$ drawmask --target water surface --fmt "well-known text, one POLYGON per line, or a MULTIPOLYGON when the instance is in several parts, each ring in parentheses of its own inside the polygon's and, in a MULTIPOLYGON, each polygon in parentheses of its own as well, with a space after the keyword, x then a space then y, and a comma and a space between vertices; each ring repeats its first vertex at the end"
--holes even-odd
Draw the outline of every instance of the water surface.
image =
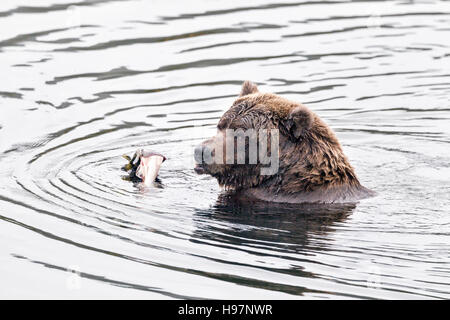
POLYGON ((251 298, 280 299, 317 298, 450 298, 450 155, 450 103, 450 3, 445 1, 252 1, 244 3, 240 1, 42 1, 2 1, 0 11, 0 298, 251 298), (214 179, 193 173, 193 146, 213 134, 220 115, 231 105, 245 79, 257 82, 261 91, 274 92, 303 103, 320 115, 336 132, 362 183, 377 192, 378 196, 350 206, 329 207, 241 204, 221 193, 214 179), (146 189, 121 179, 122 155, 141 147, 153 148, 169 157, 160 171, 161 187, 146 189))

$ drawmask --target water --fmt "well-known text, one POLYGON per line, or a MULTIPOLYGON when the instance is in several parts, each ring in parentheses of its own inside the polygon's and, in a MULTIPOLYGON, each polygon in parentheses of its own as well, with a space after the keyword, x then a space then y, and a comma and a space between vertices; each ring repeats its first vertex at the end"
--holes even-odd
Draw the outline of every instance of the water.
POLYGON ((88 1, 78 2, 41 0, 37 1, 2 1, 0 9, 0 277, 0 297, 55 298, 375 298, 450 298, 450 167, 449 162, 450 120, 450 3, 442 1, 304 1, 298 2, 242 1, 88 1), (274 92, 307 105, 334 128, 363 185, 377 191, 379 196, 345 207, 309 207, 237 203, 221 194, 214 179, 193 173, 193 146, 213 134, 220 115, 230 106, 246 78, 259 84, 260 91, 274 92), (160 171, 161 187, 147 190, 121 179, 122 153, 130 154, 139 147, 149 147, 168 156, 160 171))

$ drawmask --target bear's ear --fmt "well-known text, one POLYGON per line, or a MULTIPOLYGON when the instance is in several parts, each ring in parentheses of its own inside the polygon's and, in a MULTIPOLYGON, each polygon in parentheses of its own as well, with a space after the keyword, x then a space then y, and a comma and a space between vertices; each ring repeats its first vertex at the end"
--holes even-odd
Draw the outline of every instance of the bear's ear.
POLYGON ((297 140, 307 132, 312 127, 313 119, 313 114, 306 106, 301 105, 294 108, 289 114, 286 121, 286 128, 295 140, 297 140))
POLYGON ((246 95, 255 93, 259 92, 259 91, 256 85, 250 81, 249 82, 248 80, 243 83, 240 94, 239 96, 241 97, 246 95))

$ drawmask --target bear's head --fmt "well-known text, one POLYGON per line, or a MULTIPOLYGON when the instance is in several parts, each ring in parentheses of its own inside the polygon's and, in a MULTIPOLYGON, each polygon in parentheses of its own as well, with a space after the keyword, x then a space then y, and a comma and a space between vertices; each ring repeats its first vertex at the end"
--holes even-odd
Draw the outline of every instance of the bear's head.
POLYGON ((196 148, 196 164, 195 171, 200 174, 206 173, 216 177, 220 185, 228 189, 264 188, 269 192, 293 194, 299 192, 312 191, 320 188, 342 184, 359 184, 353 170, 343 152, 341 146, 332 130, 313 112, 302 104, 290 101, 275 94, 260 92, 255 84, 245 81, 240 94, 228 111, 223 114, 217 126, 217 134, 196 148))

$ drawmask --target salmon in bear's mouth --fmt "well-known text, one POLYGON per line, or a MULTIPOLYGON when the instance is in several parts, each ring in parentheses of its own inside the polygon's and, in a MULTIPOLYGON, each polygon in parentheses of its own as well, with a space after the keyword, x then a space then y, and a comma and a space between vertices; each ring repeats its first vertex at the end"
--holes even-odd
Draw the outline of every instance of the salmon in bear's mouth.
POLYGON ((130 162, 121 168, 129 173, 129 175, 123 178, 137 182, 142 181, 146 186, 150 186, 155 180, 159 172, 161 165, 167 158, 161 154, 150 150, 138 149, 131 158, 126 155, 122 156, 130 162))

